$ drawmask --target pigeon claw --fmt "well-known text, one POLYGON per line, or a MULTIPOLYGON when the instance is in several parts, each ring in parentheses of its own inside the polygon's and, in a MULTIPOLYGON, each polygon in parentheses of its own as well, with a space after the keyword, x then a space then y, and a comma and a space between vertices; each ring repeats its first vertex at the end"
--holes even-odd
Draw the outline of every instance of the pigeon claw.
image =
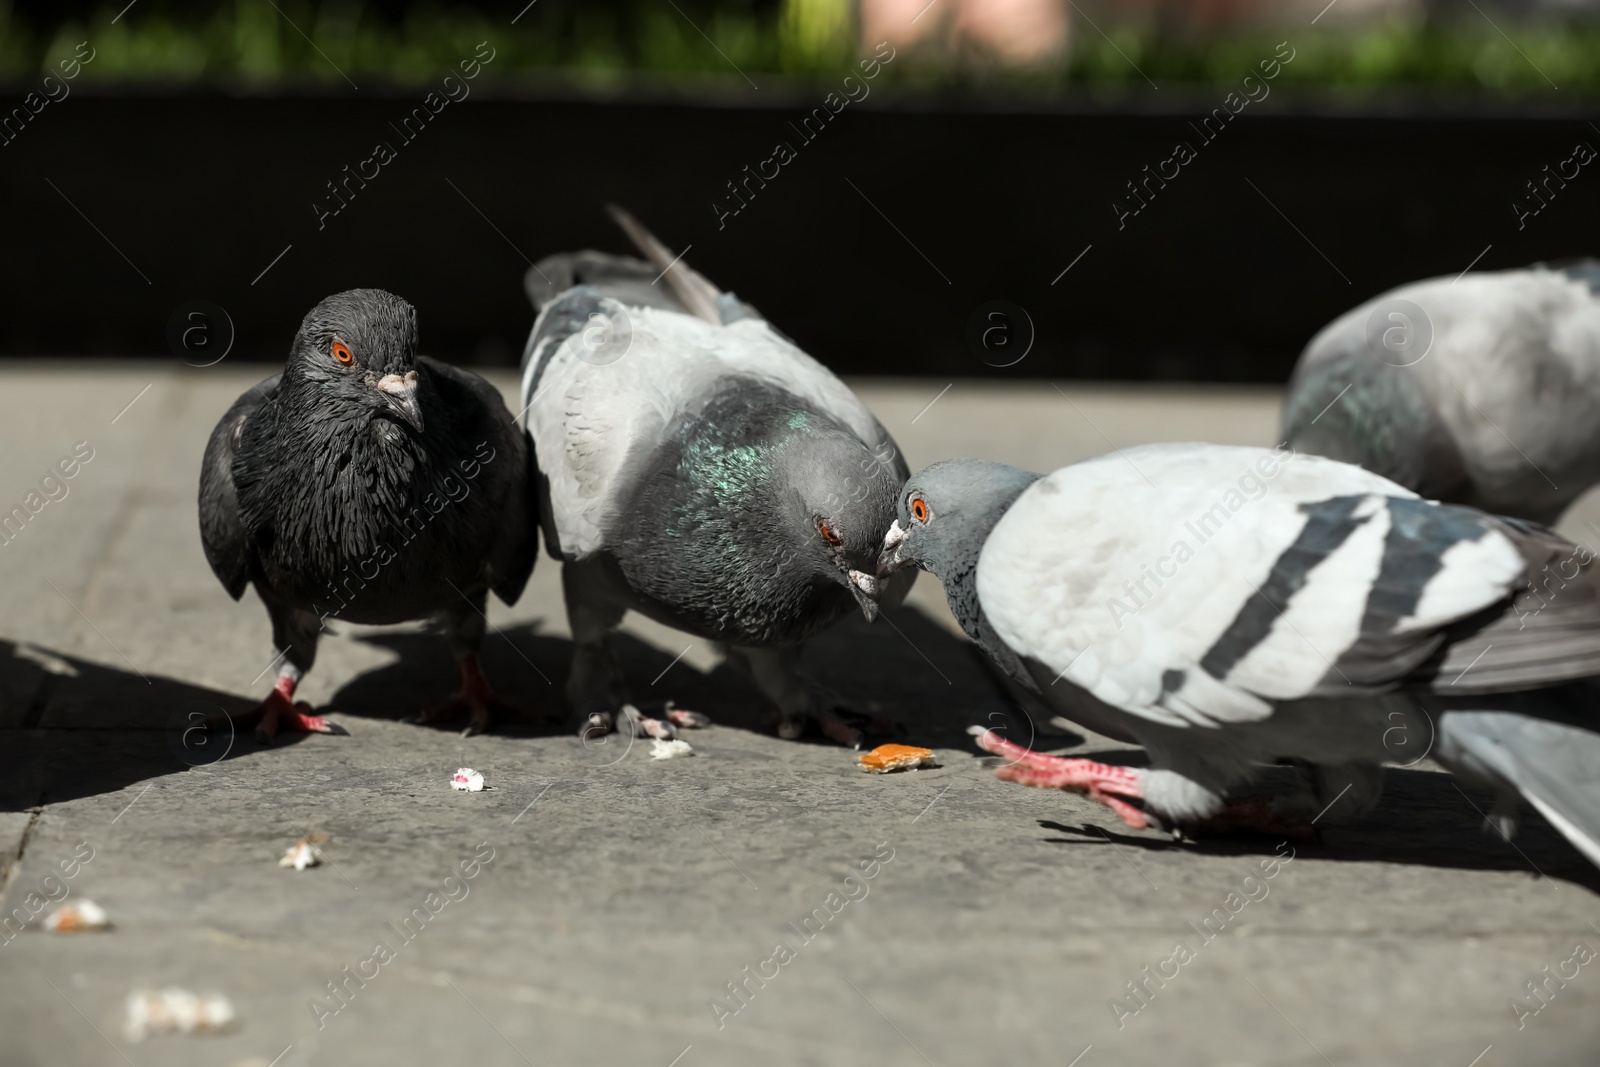
POLYGON ((613 717, 609 712, 597 711, 581 717, 577 732, 580 741, 605 736, 613 731, 613 717))
POLYGON ((815 723, 818 732, 833 742, 853 750, 860 750, 866 747, 870 738, 887 738, 902 735, 904 730, 895 722, 857 711, 847 705, 819 700, 813 708, 804 712, 777 712, 777 735, 784 740, 796 740, 805 736, 810 723, 815 723))
POLYGON ((677 738, 677 728, 672 722, 646 715, 632 704, 624 704, 621 709, 620 718, 623 725, 618 730, 625 729, 635 738, 647 737, 662 740, 672 740, 677 738))
POLYGON ((349 731, 344 727, 323 717, 310 714, 311 706, 305 701, 293 702, 278 689, 271 694, 241 720, 245 725, 254 720, 257 741, 271 745, 279 732, 319 733, 349 737, 349 731))
POLYGON ((679 728, 696 729, 711 725, 711 719, 702 713, 674 707, 672 701, 667 701, 661 718, 648 715, 632 704, 623 704, 615 713, 608 711, 594 711, 580 718, 577 732, 580 740, 587 740, 607 735, 614 731, 637 738, 676 739, 679 728))
POLYGON ((469 737, 488 732, 495 722, 525 720, 531 717, 527 712, 501 699, 491 691, 473 692, 463 690, 444 703, 425 710, 411 721, 426 724, 452 722, 465 716, 468 721, 460 736, 469 737))
POLYGON ((861 750, 864 742, 864 734, 842 716, 832 709, 826 709, 816 714, 817 723, 823 734, 835 742, 854 750, 861 750))
POLYGON ((683 728, 697 729, 708 727, 712 724, 710 717, 702 713, 676 707, 670 699, 665 706, 665 718, 674 725, 683 728))
POLYGON ((445 703, 426 710, 408 721, 428 724, 452 721, 466 715, 468 722, 461 735, 466 738, 487 732, 495 721, 537 720, 539 716, 519 708, 501 699, 492 689, 484 678, 476 654, 465 654, 459 660, 461 686, 457 693, 445 703))
POLYGON ((1123 798, 1142 799, 1142 773, 1139 769, 1103 764, 1091 760, 1052 756, 1035 752, 1005 739, 992 730, 975 726, 968 729, 983 750, 1008 760, 994 771, 998 779, 1038 788, 1051 788, 1079 794, 1104 805, 1133 829, 1148 829, 1156 824, 1150 814, 1123 798))

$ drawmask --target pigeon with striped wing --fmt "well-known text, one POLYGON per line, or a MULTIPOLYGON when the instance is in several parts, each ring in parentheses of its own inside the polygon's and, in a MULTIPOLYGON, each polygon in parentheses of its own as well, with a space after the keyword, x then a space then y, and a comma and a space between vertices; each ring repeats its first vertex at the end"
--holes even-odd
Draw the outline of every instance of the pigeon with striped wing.
POLYGON ((1461 777, 1495 790, 1494 819, 1507 829, 1520 794, 1592 860, 1600 864, 1600 688, 1600 588, 1589 551, 1531 523, 1423 500, 1393 482, 1352 465, 1292 452, 1195 444, 1162 444, 1130 449, 1039 476, 983 461, 955 460, 933 465, 908 480, 881 559, 882 573, 915 564, 939 576, 961 625, 996 661, 1070 719, 1148 750, 1149 770, 1039 755, 974 726, 983 748, 1010 758, 998 773, 1011 781, 1083 792, 1109 806, 1132 825, 1302 827, 1316 809, 1353 794, 1339 810, 1345 819, 1376 802, 1398 722, 1416 728, 1409 759, 1426 740, 1434 757, 1461 777), (1315 794, 1265 802, 1225 799, 1264 765, 1282 760, 1311 767, 1315 794))

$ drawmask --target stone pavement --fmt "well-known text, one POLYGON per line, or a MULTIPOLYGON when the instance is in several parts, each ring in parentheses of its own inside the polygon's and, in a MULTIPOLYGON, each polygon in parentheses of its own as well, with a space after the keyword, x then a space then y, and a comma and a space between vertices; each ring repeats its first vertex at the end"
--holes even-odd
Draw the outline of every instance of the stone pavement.
MULTIPOLYGON (((1393 771, 1379 811, 1310 845, 1239 839, 1184 845, 1126 828, 1084 799, 996 782, 962 730, 997 714, 1022 737, 1030 727, 951 623, 936 584, 924 575, 907 606, 870 627, 857 618, 814 642, 807 660, 824 680, 940 751, 940 769, 882 777, 861 774, 843 749, 771 736, 760 699, 702 643, 633 617, 623 653, 637 691, 709 712, 717 726, 690 736, 696 757, 660 763, 622 739, 587 747, 553 726, 468 739, 398 719, 450 693, 456 679, 444 643, 415 629, 337 629, 302 691, 352 731, 261 748, 247 737, 184 735, 192 714, 247 709, 268 687, 269 624, 253 593, 235 605, 210 574, 198 544, 194 497, 201 446, 215 419, 262 368, 23 363, 0 367, 0 503, 18 502, 81 440, 93 455, 0 555, 0 855, 7 913, 45 895, 94 899, 111 913, 112 931, 66 937, 29 930, 0 945, 0 1065, 592 1064, 643 1067, 746 1065, 1438 1065, 1452 1067, 1595 1063, 1600 1057, 1600 963, 1578 962, 1600 947, 1600 876, 1534 815, 1513 846, 1479 829, 1483 795, 1460 791, 1427 761, 1393 771), (127 1040, 122 1005, 130 990, 171 986, 230 997, 239 1019, 224 1035, 127 1040), (275 860, 305 832, 327 834, 324 865, 297 873, 275 860), (453 793, 447 780, 463 764, 485 773, 484 793, 453 793)), ((1156 438, 1273 444, 1277 392, 1206 388, 956 384, 929 408, 944 382, 857 382, 916 467, 945 456, 976 453, 1039 469, 1156 438)), ((485 666, 510 700, 565 716, 559 695, 568 649, 556 566, 544 557, 519 604, 494 606, 485 666)), ((1102 753, 1122 746, 1038 723, 1043 747, 1102 753)), ((1582 535, 1592 502, 1563 528, 1582 535)))

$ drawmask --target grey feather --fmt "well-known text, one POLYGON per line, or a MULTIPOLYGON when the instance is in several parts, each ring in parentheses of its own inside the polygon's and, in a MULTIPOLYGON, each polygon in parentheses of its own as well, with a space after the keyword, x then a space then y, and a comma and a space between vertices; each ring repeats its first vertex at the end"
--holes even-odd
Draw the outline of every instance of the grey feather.
POLYGON ((619 205, 607 205, 608 212, 670 287, 681 305, 691 314, 713 324, 720 324, 724 321, 717 302, 721 292, 714 285, 684 262, 681 254, 676 255, 619 205))
POLYGON ((535 451, 547 548, 564 561, 564 587, 576 648, 567 692, 582 721, 615 714, 625 688, 609 648, 609 633, 627 609, 750 653, 764 649, 753 677, 780 706, 787 732, 818 707, 793 676, 795 646, 857 607, 871 618, 880 604, 898 605, 910 585, 909 577, 878 586, 873 575, 879 543, 893 518, 895 493, 909 470, 886 431, 846 387, 747 306, 698 275, 620 208, 611 213, 650 262, 586 252, 547 257, 527 280, 539 314, 525 351, 522 394, 535 451), (615 330, 630 341, 602 357, 589 344, 588 330, 615 330))
POLYGON ((1145 745, 1156 773, 1144 798, 1156 813, 1179 824, 1214 816, 1226 791, 1274 760, 1300 761, 1330 780, 1414 754, 1390 748, 1396 722, 1420 724, 1420 710, 1439 723, 1439 759, 1469 778, 1521 793, 1599 864, 1600 853, 1600 575, 1591 552, 1534 523, 1419 500, 1344 465, 1309 459, 1270 491, 1301 497, 1298 523, 1281 526, 1286 503, 1230 517, 1236 544, 1267 552, 1266 575, 1236 610, 1218 615, 1212 602, 1233 603, 1224 581, 1238 563, 1215 544, 1192 562, 1187 585, 1170 573, 1165 606, 1148 606, 1132 631, 1104 623, 1094 592, 1101 575, 1137 574, 1145 553, 1144 528, 1169 521, 1154 503, 1179 491, 1184 500, 1221 496, 1254 450, 1162 444, 1128 455, 1155 484, 1117 486, 1105 477, 1108 460, 1089 461, 1097 473, 1067 478, 1073 467, 1044 479, 1003 465, 965 459, 938 463, 910 477, 899 501, 898 529, 885 542, 881 570, 914 564, 939 576, 961 627, 1009 674, 1020 674, 1059 712, 1090 728, 1145 745), (1307 687, 1294 696, 1275 695, 1299 667, 1287 655, 1307 645, 1317 653, 1307 687), (1264 713, 1236 715, 1222 691, 1244 689, 1264 713), (1160 712, 1186 704, 1206 716, 1197 721, 1160 712), (1070 490, 1099 486, 1116 497, 1073 497, 1070 490), (1158 679, 1160 692, 1136 698, 1142 679, 1158 679), (1092 646, 1100 664, 1071 671, 1092 646))
POLYGON ((875 462, 859 502, 837 496, 838 485, 871 455, 850 430, 792 397, 748 383, 730 382, 695 415, 672 424, 665 438, 645 453, 628 483, 618 486, 616 536, 606 551, 626 581, 630 604, 673 626, 731 644, 757 647, 801 642, 855 607, 855 597, 837 578, 843 565, 871 575, 882 533, 889 523, 901 471, 875 462), (818 514, 832 522, 844 543, 830 549, 816 531, 818 514))
POLYGON ((1471 692, 1503 692, 1600 675, 1600 577, 1590 551, 1542 528, 1501 519, 1500 527, 1528 561, 1524 580, 1508 599, 1450 628, 1440 654, 1418 671, 1434 689, 1471 692))
POLYGON ((1431 499, 1465 502, 1471 494, 1470 480, 1459 444, 1412 368, 1386 365, 1371 355, 1362 336, 1349 333, 1302 357, 1287 388, 1282 431, 1283 440, 1299 453, 1320 455, 1361 466, 1431 499), (1334 343, 1348 346, 1339 351, 1330 351, 1334 343))
POLYGON ((1002 642, 983 613, 975 585, 978 557, 991 530, 1020 494, 1040 478, 1038 474, 1004 464, 972 459, 954 459, 931 464, 906 481, 899 494, 896 521, 904 539, 880 554, 878 573, 889 574, 911 565, 926 571, 941 580, 950 610, 965 633, 1009 676, 1027 689, 1037 692, 1038 687, 1014 652, 1002 642), (918 521, 912 514, 913 500, 939 508, 932 522, 918 521))
MULTIPOLYGON (((1510 811, 1514 793, 1526 799, 1595 864, 1600 866, 1600 734, 1592 710, 1587 726, 1509 711, 1451 711, 1440 716, 1438 757, 1466 779, 1495 788, 1502 796, 1497 809, 1510 811)), ((1591 709, 1596 695, 1591 689, 1586 695, 1591 709)))
MULTIPOLYGON (((589 250, 553 254, 542 259, 527 271, 524 279, 527 293, 536 310, 541 312, 577 287, 583 287, 600 297, 609 298, 629 307, 649 307, 691 313, 672 288, 661 283, 661 273, 642 260, 589 250)), ((720 292, 713 298, 719 322, 724 325, 745 318, 763 319, 759 311, 730 292, 720 292)))
POLYGON ((199 504, 203 548, 209 564, 229 595, 239 600, 250 583, 253 557, 250 535, 240 518, 232 468, 247 422, 277 387, 281 375, 274 375, 241 394, 212 431, 205 450, 199 504))
POLYGON ((1336 319, 1307 344, 1291 377, 1283 411, 1283 437, 1295 449, 1357 463, 1428 497, 1552 523, 1577 496, 1600 479, 1600 296, 1595 291, 1600 264, 1586 260, 1558 267, 1540 264, 1521 270, 1476 273, 1409 284, 1385 293, 1336 319), (1402 331, 1418 345, 1428 341, 1426 352, 1385 350, 1386 329, 1402 331))
POLYGON ((553 254, 542 259, 525 273, 525 285, 528 295, 536 310, 542 312, 558 298, 577 286, 585 286, 597 293, 629 306, 656 307, 668 310, 686 310, 669 287, 651 284, 659 274, 642 260, 590 250, 553 254))

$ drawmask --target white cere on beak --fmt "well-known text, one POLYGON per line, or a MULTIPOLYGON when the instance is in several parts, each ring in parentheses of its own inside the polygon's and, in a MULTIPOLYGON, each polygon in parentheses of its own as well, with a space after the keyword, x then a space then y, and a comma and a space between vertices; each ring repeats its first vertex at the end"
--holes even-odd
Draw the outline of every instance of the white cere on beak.
POLYGON ((883 552, 893 552, 909 535, 909 530, 901 527, 896 519, 892 523, 885 537, 883 548, 883 552))
POLYGON ((377 389, 391 396, 408 399, 414 396, 417 386, 418 377, 416 371, 412 370, 403 376, 395 373, 386 374, 377 381, 377 389))
POLYGON ((897 555, 898 548, 908 539, 910 531, 903 527, 895 519, 887 532, 878 558, 877 569, 880 575, 893 572, 900 564, 897 555))
POLYGON ((869 597, 877 598, 877 579, 873 576, 852 568, 847 572, 851 583, 863 593, 869 597))
POLYGON ((393 373, 385 375, 374 383, 377 389, 391 408, 411 425, 419 433, 423 432, 424 425, 417 394, 418 382, 417 372, 413 369, 403 376, 393 373))

